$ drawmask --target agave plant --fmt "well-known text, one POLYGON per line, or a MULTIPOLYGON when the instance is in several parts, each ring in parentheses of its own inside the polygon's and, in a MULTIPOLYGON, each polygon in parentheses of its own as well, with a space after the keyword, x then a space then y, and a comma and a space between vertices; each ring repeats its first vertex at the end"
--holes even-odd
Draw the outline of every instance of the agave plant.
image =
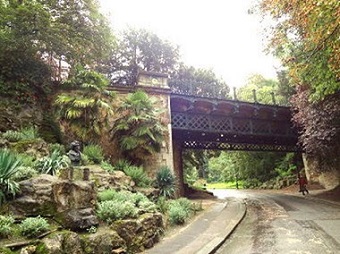
POLYGON ((165 167, 161 167, 156 176, 156 184, 160 191, 160 194, 166 198, 173 198, 175 194, 176 188, 176 182, 175 177, 172 173, 170 169, 168 167, 164 166, 165 167))
POLYGON ((6 197, 11 196, 15 196, 19 189, 19 187, 18 183, 11 179, 15 175, 22 163, 21 162, 15 154, 6 149, 1 149, 0 152, 0 204, 2 204, 6 199, 6 197))
POLYGON ((52 155, 43 158, 36 162, 35 169, 40 172, 46 174, 56 175, 57 171, 62 168, 68 167, 69 165, 69 159, 65 156, 62 155, 58 150, 54 150, 51 154, 52 155))

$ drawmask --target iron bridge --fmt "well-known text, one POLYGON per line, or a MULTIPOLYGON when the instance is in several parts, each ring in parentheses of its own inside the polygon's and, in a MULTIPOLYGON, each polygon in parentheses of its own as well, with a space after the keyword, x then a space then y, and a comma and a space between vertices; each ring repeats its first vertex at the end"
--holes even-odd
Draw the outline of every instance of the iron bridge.
POLYGON ((291 121, 291 111, 289 107, 246 102, 235 100, 231 100, 212 98, 208 98, 172 93, 170 97, 172 131, 173 139, 181 142, 183 148, 192 149, 240 150, 257 151, 268 151, 295 152, 301 150, 297 144, 298 140, 298 133, 291 121))

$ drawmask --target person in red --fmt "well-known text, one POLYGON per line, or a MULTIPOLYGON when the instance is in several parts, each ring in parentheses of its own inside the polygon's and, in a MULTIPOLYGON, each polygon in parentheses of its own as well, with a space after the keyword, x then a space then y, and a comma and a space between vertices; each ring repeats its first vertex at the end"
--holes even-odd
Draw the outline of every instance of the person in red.
POLYGON ((301 176, 299 172, 298 174, 298 183, 300 188, 299 192, 302 192, 303 195, 305 195, 305 191, 308 195, 309 194, 309 190, 308 192, 307 187, 308 182, 306 177, 305 176, 301 176))

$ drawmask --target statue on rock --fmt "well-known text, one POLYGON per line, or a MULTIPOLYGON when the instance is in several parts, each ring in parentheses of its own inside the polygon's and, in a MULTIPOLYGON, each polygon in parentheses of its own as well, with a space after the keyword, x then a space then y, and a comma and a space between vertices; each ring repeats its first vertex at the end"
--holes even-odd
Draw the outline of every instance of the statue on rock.
POLYGON ((81 143, 79 141, 75 140, 76 141, 71 142, 70 146, 71 148, 68 153, 68 157, 70 158, 72 165, 76 166, 80 165, 81 159, 81 143))

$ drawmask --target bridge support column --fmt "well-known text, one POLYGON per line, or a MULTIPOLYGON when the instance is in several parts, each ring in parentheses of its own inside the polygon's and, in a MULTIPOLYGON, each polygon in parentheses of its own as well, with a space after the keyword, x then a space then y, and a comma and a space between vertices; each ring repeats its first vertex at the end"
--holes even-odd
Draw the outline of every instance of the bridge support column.
POLYGON ((173 157, 174 173, 176 177, 177 185, 177 190, 176 195, 177 197, 184 196, 185 192, 184 187, 184 182, 183 165, 183 161, 182 152, 183 150, 181 141, 173 140, 173 157))

